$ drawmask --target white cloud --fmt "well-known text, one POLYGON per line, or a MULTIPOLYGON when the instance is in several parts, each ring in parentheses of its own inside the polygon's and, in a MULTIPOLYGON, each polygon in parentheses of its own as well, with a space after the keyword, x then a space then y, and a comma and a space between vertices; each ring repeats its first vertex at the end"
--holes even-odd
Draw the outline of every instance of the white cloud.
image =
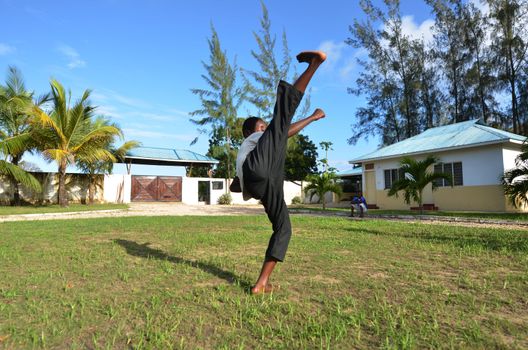
POLYGON ((364 48, 359 48, 361 49, 356 49, 356 50, 353 55, 348 58, 341 68, 339 72, 340 76, 342 80, 348 80, 352 74, 356 69, 358 66, 357 59, 360 58, 364 58, 368 55, 368 51, 364 48))
POLYGON ((321 43, 318 49, 327 53, 327 59, 322 67, 323 70, 335 72, 338 78, 342 81, 349 81, 357 67, 357 58, 367 54, 365 49, 354 49, 344 42, 341 42, 332 40, 328 40, 321 43))
POLYGON ((327 40, 320 44, 318 50, 325 52, 327 55, 327 59, 323 66, 326 69, 330 69, 334 67, 341 59, 343 50, 347 47, 347 44, 343 42, 335 42, 331 40, 327 40))
POLYGON ((487 16, 490 12, 490 8, 488 3, 484 1, 480 0, 470 0, 469 2, 473 4, 481 11, 484 16, 487 16))
POLYGON ((146 112, 131 112, 130 115, 138 116, 139 117, 145 119, 157 121, 172 121, 184 119, 188 119, 188 114, 185 114, 185 118, 181 115, 167 114, 162 114, 146 112))
POLYGON ((195 135, 185 134, 174 134, 159 132, 130 128, 124 128, 123 131, 127 138, 140 138, 163 139, 168 139, 187 142, 191 142, 195 137, 195 135))
POLYGON ((123 119, 123 116, 114 107, 106 105, 102 105, 104 106, 97 106, 96 112, 99 116, 100 115, 117 119, 123 119))
POLYGON ((67 67, 71 69, 83 67, 87 64, 86 63, 85 61, 81 59, 80 55, 76 50, 69 46, 65 45, 60 45, 58 48, 59 52, 66 56, 69 60, 67 67))
POLYGON ((409 15, 402 17, 402 30, 403 34, 408 36, 413 39, 424 39, 424 43, 430 43, 433 39, 433 33, 432 28, 434 25, 434 19, 428 19, 418 25, 414 20, 414 16, 409 15))
POLYGON ((109 101, 118 103, 124 105, 128 107, 139 108, 150 108, 150 105, 146 102, 139 99, 126 96, 112 90, 103 89, 96 92, 95 91, 92 95, 93 98, 106 103, 109 101))
POLYGON ((172 114, 176 114, 181 116, 184 117, 188 118, 189 116, 189 112, 184 111, 176 109, 168 109, 168 112, 172 114))
POLYGON ((0 56, 9 54, 14 52, 15 50, 15 48, 9 45, 2 43, 0 43, 0 56))

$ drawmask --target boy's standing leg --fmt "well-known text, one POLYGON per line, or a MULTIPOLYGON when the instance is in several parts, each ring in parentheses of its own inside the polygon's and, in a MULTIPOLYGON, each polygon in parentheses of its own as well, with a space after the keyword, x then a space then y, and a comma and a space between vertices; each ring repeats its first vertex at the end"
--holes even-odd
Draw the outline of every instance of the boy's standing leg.
MULTIPOLYGON (((267 173, 267 181, 259 183, 265 184, 265 188, 261 190, 253 197, 261 199, 273 227, 273 233, 271 237, 265 259, 258 279, 251 291, 254 294, 273 291, 273 287, 269 282, 269 278, 275 267, 277 262, 283 260, 291 237, 291 225, 283 191, 285 154, 288 136, 288 131, 295 109, 300 101, 293 98, 293 102, 289 100, 290 96, 284 98, 282 83, 279 87, 273 119, 265 133, 261 138, 255 152, 251 156, 265 158, 271 167, 267 173)), ((318 67, 327 58, 323 52, 303 52, 297 56, 298 62, 305 62, 310 64, 293 85, 300 94, 304 93, 310 81, 318 67)), ((266 164, 265 160, 259 164, 266 164)))

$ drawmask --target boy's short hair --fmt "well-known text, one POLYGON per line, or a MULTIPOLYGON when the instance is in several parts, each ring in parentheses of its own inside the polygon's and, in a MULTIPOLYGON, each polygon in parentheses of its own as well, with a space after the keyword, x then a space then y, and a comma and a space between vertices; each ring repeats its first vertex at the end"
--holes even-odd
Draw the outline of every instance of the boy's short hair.
POLYGON ((252 134, 255 130, 256 125, 258 121, 264 121, 260 118, 256 117, 248 117, 244 122, 242 128, 242 130, 244 138, 246 138, 252 134))

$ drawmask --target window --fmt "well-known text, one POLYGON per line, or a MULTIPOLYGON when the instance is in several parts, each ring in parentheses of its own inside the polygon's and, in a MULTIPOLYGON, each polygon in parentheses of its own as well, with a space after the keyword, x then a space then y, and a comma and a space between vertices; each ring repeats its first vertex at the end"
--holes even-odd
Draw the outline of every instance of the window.
MULTIPOLYGON (((463 186, 463 173, 462 162, 455 162, 451 163, 439 163, 434 165, 434 173, 444 173, 452 176, 454 186, 463 186)), ((448 180, 442 179, 435 180, 435 185, 439 187, 451 186, 448 180)))
POLYGON ((388 169, 384 170, 385 185, 385 189, 390 189, 395 181, 404 177, 404 173, 402 168, 398 169, 388 169))
POLYGON ((223 188, 223 182, 221 181, 214 181, 213 180, 212 185, 213 190, 222 190, 223 188))

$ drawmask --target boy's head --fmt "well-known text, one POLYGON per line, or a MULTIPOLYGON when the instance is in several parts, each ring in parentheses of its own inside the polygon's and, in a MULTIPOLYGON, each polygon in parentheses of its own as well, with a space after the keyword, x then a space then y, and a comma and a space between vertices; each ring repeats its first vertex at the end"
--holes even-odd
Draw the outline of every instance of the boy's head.
POLYGON ((244 138, 246 138, 255 132, 265 131, 267 127, 267 126, 266 122, 262 119, 257 117, 249 117, 244 121, 242 129, 243 134, 244 138))

